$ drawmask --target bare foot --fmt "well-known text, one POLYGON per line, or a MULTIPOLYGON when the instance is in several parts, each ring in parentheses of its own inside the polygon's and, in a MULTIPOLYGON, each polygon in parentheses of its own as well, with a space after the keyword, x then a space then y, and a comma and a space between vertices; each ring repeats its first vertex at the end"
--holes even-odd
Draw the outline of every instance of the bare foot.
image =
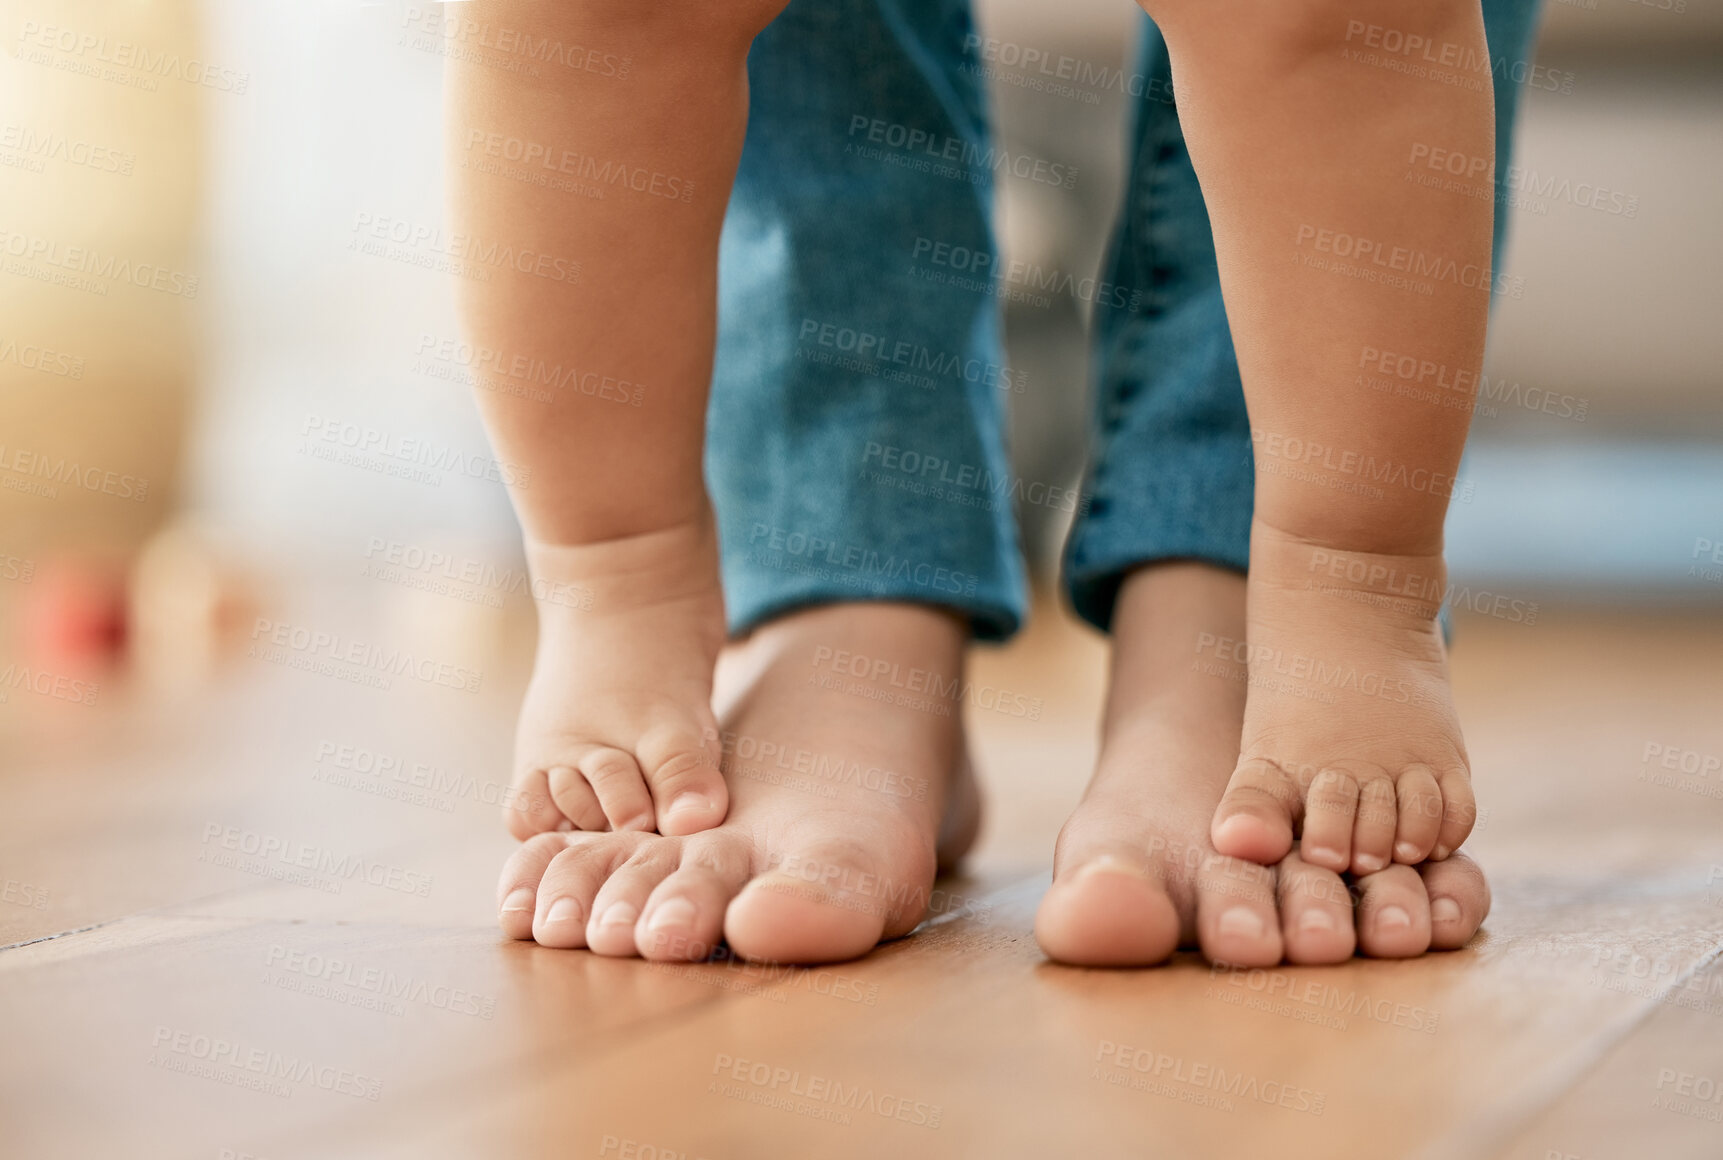
POLYGON ((1212 823, 1214 846, 1227 854, 1270 865, 1286 855, 1298 830, 1303 861, 1337 871, 1375 872, 1395 862, 1408 865, 1447 858, 1465 840, 1477 815, 1468 762, 1450 689, 1444 642, 1437 618, 1447 581, 1441 556, 1393 556, 1326 548, 1258 524, 1252 530, 1247 641, 1214 635, 1199 646, 1201 662, 1249 660, 1249 688, 1240 758, 1212 823))
POLYGON ((1415 868, 1396 866, 1357 879, 1357 899, 1339 874, 1289 853, 1274 867, 1223 855, 1209 841, 1210 822, 1236 760, 1246 700, 1243 666, 1220 676, 1192 657, 1198 639, 1241 636, 1244 626, 1245 581, 1232 573, 1195 563, 1158 565, 1135 572, 1124 585, 1115 615, 1113 672, 1100 759, 1086 796, 1059 835, 1053 883, 1038 912, 1035 932, 1044 951, 1061 962, 1100 966, 1148 965, 1164 961, 1180 946, 1197 946, 1209 959, 1247 966, 1342 961, 1356 952, 1399 958, 1462 945, 1475 933, 1490 906, 1487 887, 1475 864, 1463 856, 1415 868))
POLYGON ((966 629, 949 613, 913 605, 846 603, 794 613, 772 622, 726 652, 719 668, 719 701, 731 809, 721 826, 691 835, 548 833, 530 839, 510 858, 499 883, 500 923, 508 935, 554 947, 588 947, 601 954, 689 960, 705 958, 722 937, 742 957, 782 962, 835 961, 863 954, 881 940, 906 934, 924 917, 938 861, 954 859, 974 832, 976 799, 964 769, 960 718, 858 697, 816 682, 816 653, 821 647, 884 656, 951 682, 960 679, 966 629))
POLYGON ((514 782, 528 808, 504 810, 510 832, 522 839, 547 831, 612 829, 687 834, 710 828, 724 818, 729 798, 719 767, 718 734, 711 701, 714 666, 725 635, 715 531, 709 518, 694 524, 581 546, 526 545, 540 618, 536 661, 517 727, 514 782))

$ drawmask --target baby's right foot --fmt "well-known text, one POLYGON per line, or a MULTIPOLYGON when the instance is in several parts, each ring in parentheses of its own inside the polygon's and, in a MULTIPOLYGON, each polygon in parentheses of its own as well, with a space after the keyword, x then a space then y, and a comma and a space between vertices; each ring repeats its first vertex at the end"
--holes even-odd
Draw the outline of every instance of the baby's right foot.
POLYGON ((728 805, 711 702, 713 670, 726 635, 715 527, 709 515, 694 523, 622 538, 573 546, 526 544, 540 621, 537 654, 516 734, 514 784, 527 809, 505 809, 508 828, 518 839, 557 829, 657 831, 682 836, 715 826, 724 818, 728 805))

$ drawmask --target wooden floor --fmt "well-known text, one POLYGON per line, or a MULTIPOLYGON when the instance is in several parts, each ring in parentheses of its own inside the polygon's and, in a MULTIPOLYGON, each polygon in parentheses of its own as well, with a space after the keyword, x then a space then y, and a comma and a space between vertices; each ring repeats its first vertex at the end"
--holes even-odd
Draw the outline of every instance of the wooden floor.
POLYGON ((1472 947, 1412 962, 1217 974, 1192 956, 1156 971, 1098 972, 1048 965, 1030 934, 1056 831, 1086 777, 1103 652, 1096 641, 1050 615, 1013 649, 981 658, 977 678, 1046 701, 1041 721, 973 717, 993 814, 969 876, 945 884, 946 915, 864 960, 822 970, 652 966, 502 941, 493 925, 493 877, 509 847, 485 798, 509 731, 509 680, 472 697, 429 685, 375 690, 245 660, 214 689, 162 703, 114 695, 94 709, 11 692, 0 796, 0 1156, 19 1157, 511 1158, 982 1157, 1509 1157, 1522 1160, 1723 1157, 1723 619, 1546 613, 1536 625, 1462 620, 1456 674, 1485 816, 1472 846, 1494 881, 1496 908, 1472 947), (398 763, 379 772, 338 768, 345 745, 398 763))

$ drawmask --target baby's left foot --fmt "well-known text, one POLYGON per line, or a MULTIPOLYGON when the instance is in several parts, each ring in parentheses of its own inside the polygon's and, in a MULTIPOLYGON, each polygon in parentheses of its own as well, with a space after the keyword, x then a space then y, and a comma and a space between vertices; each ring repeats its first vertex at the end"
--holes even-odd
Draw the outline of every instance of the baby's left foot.
POLYGON ((1249 687, 1240 760, 1214 818, 1211 837, 1218 852, 1268 865, 1285 858, 1298 831, 1303 861, 1339 872, 1374 873, 1394 862, 1410 864, 1447 858, 1469 834, 1476 814, 1467 758, 1450 690, 1443 636, 1437 617, 1447 584, 1442 557, 1385 555, 1328 548, 1257 523, 1253 528, 1248 586, 1248 642, 1210 640, 1199 643, 1198 667, 1248 657, 1249 687))

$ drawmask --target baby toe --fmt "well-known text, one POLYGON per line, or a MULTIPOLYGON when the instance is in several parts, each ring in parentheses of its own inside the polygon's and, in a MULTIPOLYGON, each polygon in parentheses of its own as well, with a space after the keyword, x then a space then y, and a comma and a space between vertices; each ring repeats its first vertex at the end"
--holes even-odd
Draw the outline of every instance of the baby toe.
POLYGON ((1373 873, 1386 867, 1393 859, 1393 847, 1398 827, 1398 804, 1395 782, 1384 772, 1364 777, 1361 781, 1351 842, 1351 870, 1361 874, 1373 873))
POLYGON ((604 830, 609 823, 593 790, 579 770, 571 765, 557 765, 546 772, 546 782, 550 799, 568 824, 560 827, 591 831, 604 830))
POLYGON ((658 829, 666 835, 687 835, 711 828, 721 823, 728 809, 728 792, 716 756, 704 742, 699 732, 692 729, 676 729, 643 737, 638 752, 655 809, 658 829))
POLYGON ((1398 819, 1394 850, 1394 860, 1403 864, 1414 865, 1427 859, 1435 846, 1441 830, 1444 806, 1443 797, 1434 772, 1427 764, 1413 764, 1403 770, 1397 783, 1398 819))
POLYGON ((598 747, 586 753, 578 764, 579 771, 591 789, 612 829, 616 830, 649 831, 655 828, 653 804, 639 765, 632 754, 614 747, 598 747))
POLYGON ((503 806, 505 825, 511 836, 523 841, 537 834, 559 830, 569 820, 553 800, 545 767, 529 767, 518 776, 503 806))
POLYGON ((1462 844, 1471 832, 1477 817, 1477 808, 1468 770, 1463 766, 1456 766, 1439 772, 1438 780, 1443 800, 1443 807, 1440 830, 1431 856, 1438 860, 1445 859, 1462 844))
POLYGON ((1211 825, 1211 838, 1217 851, 1225 855, 1267 865, 1279 862, 1292 847, 1294 824, 1298 817, 1299 790, 1294 780, 1274 762, 1259 758, 1242 761, 1234 772, 1211 825))
POLYGON ((1311 782, 1306 794, 1304 819, 1299 851, 1300 856, 1305 862, 1337 872, 1348 870, 1352 862, 1352 845, 1361 788, 1361 780, 1345 770, 1329 767, 1320 770, 1311 782))

